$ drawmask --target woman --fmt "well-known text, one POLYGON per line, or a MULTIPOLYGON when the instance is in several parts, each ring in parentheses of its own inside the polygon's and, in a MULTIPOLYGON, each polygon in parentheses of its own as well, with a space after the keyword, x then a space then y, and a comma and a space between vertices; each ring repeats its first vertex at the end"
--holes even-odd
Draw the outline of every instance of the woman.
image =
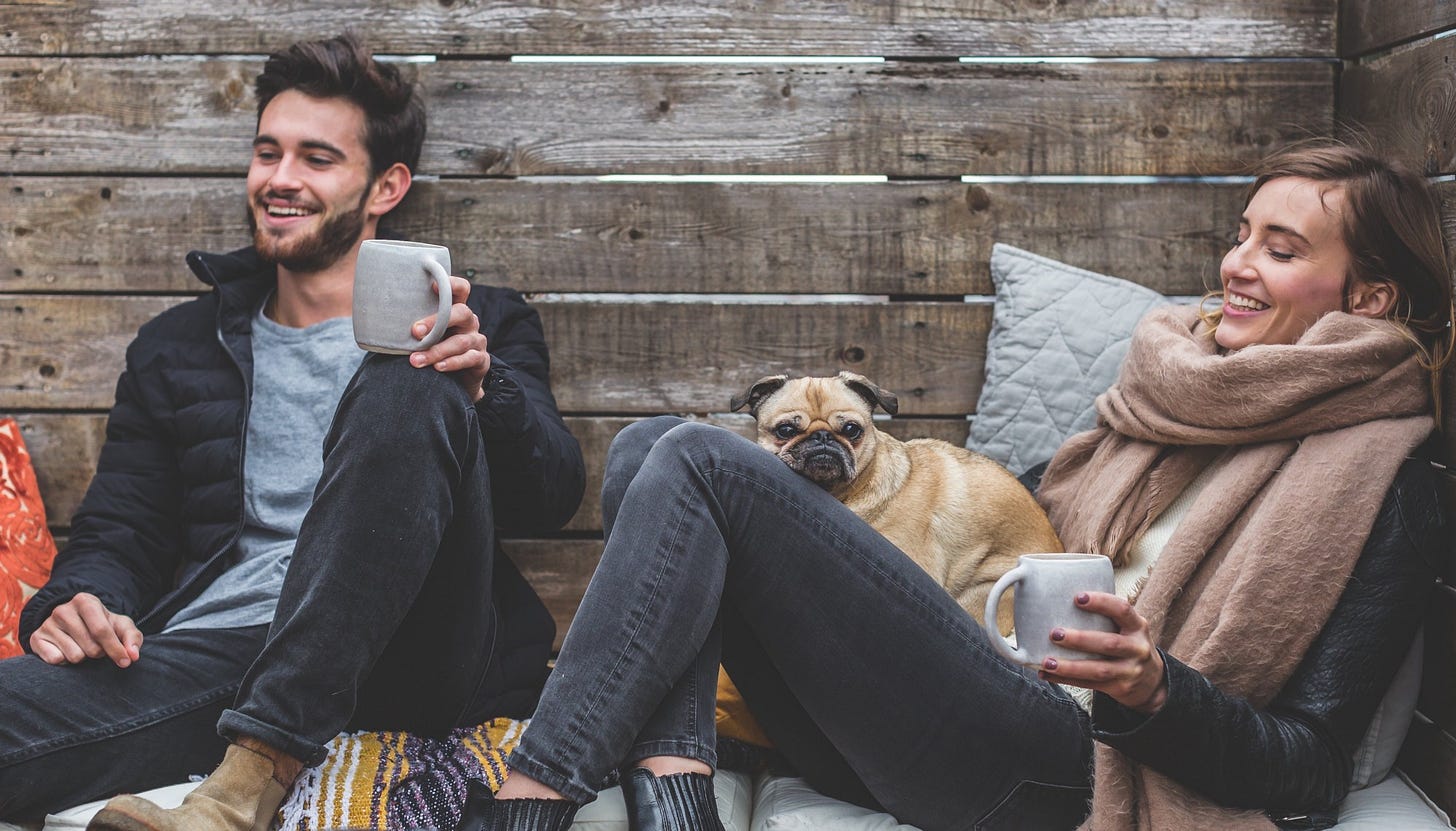
POLYGON ((1051 637, 1106 660, 1046 662, 1034 673, 1001 660, 976 622, 908 559, 832 498, 747 441, 715 428, 662 418, 630 427, 614 444, 602 498, 607 547, 530 728, 510 760, 512 770, 493 804, 479 805, 467 828, 563 828, 611 769, 621 764, 633 828, 719 828, 712 797, 714 680, 720 656, 775 745, 815 787, 925 828, 1072 828, 1090 816, 1090 828, 1271 828, 1279 819, 1318 828, 1348 791, 1352 754, 1415 631, 1435 573, 1429 558, 1442 537, 1429 466, 1407 458, 1431 434, 1440 373, 1452 351, 1451 287, 1434 200, 1423 181, 1352 148, 1326 146, 1287 151, 1269 161, 1251 189, 1236 240, 1221 264, 1222 309, 1202 319, 1193 308, 1155 312, 1141 323, 1118 384, 1099 399, 1099 426, 1066 442, 1048 468, 1039 496, 1069 549, 1104 553, 1141 586, 1135 606, 1116 594, 1084 593, 1075 602, 1116 622, 1116 634, 1058 629, 1051 637), (1093 690, 1090 712, 1077 705, 1062 684, 1093 690))

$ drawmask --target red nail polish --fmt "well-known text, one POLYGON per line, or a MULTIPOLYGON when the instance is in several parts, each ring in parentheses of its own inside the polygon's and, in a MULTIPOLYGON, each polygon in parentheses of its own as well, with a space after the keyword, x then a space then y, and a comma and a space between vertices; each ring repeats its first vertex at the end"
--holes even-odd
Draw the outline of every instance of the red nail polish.
POLYGON ((1090 595, 1084 592, 1077 595, 1074 601, 1079 605, 1085 605, 1090 602, 1090 595))
POLYGON ((1050 638, 1052 641, 1061 642, 1065 637, 1065 630, 1059 627, 1053 629, 1050 634, 1050 638))
POLYGON ((1058 666, 1058 661, 1054 658, 1049 657, 1045 659, 1044 664, 1045 669, 1049 671, 1055 671, 1058 666))

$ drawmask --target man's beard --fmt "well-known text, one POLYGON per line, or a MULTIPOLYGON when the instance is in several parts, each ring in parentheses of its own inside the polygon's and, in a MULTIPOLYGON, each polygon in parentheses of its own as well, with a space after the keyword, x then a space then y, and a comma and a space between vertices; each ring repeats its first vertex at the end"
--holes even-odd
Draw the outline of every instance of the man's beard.
POLYGON ((325 218, 317 230, 304 236, 288 239, 276 237, 259 227, 252 204, 247 212, 247 220, 253 237, 255 250, 264 261, 297 272, 316 272, 328 267, 352 251, 358 242, 366 223, 365 207, 368 196, 367 189, 354 209, 325 218))

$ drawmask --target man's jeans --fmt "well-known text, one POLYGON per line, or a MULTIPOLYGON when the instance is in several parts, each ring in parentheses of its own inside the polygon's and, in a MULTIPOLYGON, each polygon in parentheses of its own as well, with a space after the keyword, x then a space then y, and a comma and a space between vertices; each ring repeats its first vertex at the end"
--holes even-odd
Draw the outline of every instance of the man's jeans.
POLYGON ((684 756, 715 764, 714 695, 719 655, 771 739, 811 783, 833 795, 882 809, 923 828, 1072 828, 1085 814, 1092 746, 1087 716, 1063 691, 997 656, 980 626, 919 567, 839 502, 752 443, 720 428, 663 418, 630 426, 613 442, 602 498, 607 545, 531 724, 509 764, 576 801, 586 802, 611 768, 654 755, 684 756))
POLYGON ((104 659, 55 668, 30 655, 0 662, 0 817, 25 818, 122 791, 173 783, 212 770, 227 746, 217 734, 255 736, 311 764, 323 760, 323 744, 344 728, 386 728, 441 734, 453 726, 483 720, 476 697, 493 656, 492 558, 496 543, 488 470, 476 413, 460 385, 434 370, 411 368, 406 358, 370 355, 345 391, 325 444, 323 472, 287 574, 272 627, 172 632, 146 637, 139 661, 123 671, 104 659))

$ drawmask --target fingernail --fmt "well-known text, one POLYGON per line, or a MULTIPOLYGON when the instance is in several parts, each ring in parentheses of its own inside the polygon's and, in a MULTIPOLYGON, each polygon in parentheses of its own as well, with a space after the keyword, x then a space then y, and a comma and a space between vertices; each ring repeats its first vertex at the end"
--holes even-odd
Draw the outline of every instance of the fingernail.
POLYGON ((1050 639, 1053 641, 1062 641, 1066 634, 1063 628, 1058 627, 1053 629, 1050 634, 1050 639))
POLYGON ((1049 671, 1055 671, 1058 666, 1057 658, 1049 657, 1044 660, 1044 668, 1049 671))
POLYGON ((1090 602, 1090 595, 1084 592, 1077 595, 1074 601, 1079 605, 1085 605, 1090 602))
POLYGON ((413 366, 417 367, 421 367, 425 365, 426 361, 422 354, 417 353, 410 356, 410 361, 413 366))

